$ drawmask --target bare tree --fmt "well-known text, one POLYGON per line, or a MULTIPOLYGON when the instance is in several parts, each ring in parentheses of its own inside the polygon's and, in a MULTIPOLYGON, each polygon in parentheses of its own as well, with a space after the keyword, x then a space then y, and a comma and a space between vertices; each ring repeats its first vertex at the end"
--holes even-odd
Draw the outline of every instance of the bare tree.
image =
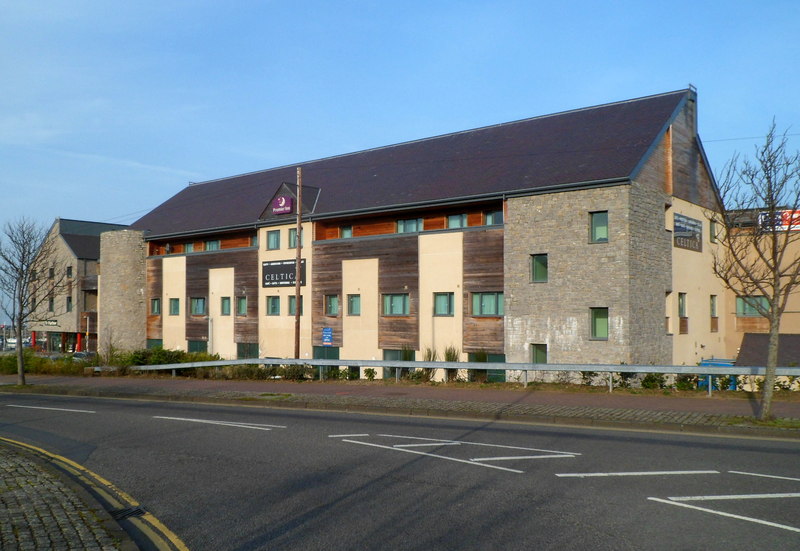
POLYGON ((6 223, 0 235, 0 297, 2 297, 2 310, 9 317, 17 339, 16 349, 19 386, 25 384, 25 369, 23 345, 23 336, 26 325, 43 319, 36 313, 43 310, 42 306, 50 303, 64 286, 65 271, 59 262, 55 236, 49 234, 48 229, 26 218, 22 218, 16 221, 6 223))
POLYGON ((769 332, 766 370, 759 418, 763 420, 772 418, 771 407, 778 357, 781 319, 791 294, 798 290, 800 279, 800 152, 788 153, 786 134, 777 135, 774 120, 764 143, 755 150, 755 160, 741 159, 736 154, 726 166, 719 187, 724 210, 723 218, 715 221, 723 227, 717 236, 720 246, 714 257, 714 272, 737 296, 739 301, 769 321, 769 332))

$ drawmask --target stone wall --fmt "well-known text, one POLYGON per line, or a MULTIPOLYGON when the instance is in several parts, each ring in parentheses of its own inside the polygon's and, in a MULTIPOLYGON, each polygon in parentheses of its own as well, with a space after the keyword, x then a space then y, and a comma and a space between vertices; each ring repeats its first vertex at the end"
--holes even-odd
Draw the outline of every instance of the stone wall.
POLYGON ((98 349, 101 354, 107 354, 110 348, 118 350, 132 350, 146 348, 146 319, 147 309, 145 288, 145 268, 146 246, 142 232, 129 230, 108 232, 101 234, 100 262, 98 282, 99 286, 98 323, 98 349))

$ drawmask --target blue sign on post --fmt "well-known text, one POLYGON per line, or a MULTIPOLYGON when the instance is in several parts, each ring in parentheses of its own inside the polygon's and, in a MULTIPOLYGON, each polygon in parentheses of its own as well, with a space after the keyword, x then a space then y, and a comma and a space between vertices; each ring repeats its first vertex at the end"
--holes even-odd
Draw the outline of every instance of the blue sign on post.
POLYGON ((329 327, 324 327, 322 330, 322 346, 332 346, 333 342, 333 329, 329 327))

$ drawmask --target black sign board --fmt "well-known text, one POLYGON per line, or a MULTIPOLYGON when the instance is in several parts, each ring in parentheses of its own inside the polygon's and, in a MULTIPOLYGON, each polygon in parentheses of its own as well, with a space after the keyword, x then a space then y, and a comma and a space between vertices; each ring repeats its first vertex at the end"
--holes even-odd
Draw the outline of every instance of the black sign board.
MULTIPOLYGON (((295 260, 284 260, 282 261, 268 261, 262 263, 262 287, 290 287, 295 286, 295 260)), ((303 258, 300 268, 300 281, 301 287, 305 285, 306 264, 303 258)))
POLYGON ((676 213, 674 216, 674 229, 673 238, 675 247, 701 252, 702 250, 702 222, 698 220, 676 213))

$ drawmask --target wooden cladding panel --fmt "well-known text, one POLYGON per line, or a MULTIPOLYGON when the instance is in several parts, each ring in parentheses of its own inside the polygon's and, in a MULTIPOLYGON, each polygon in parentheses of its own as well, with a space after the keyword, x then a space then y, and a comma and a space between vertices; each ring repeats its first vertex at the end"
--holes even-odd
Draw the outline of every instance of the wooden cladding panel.
POLYGON ((219 268, 234 268, 234 294, 232 308, 236 309, 236 297, 246 296, 247 300, 247 316, 236 316, 234 323, 234 342, 258 342, 258 270, 253 271, 253 266, 257 266, 258 258, 257 251, 249 250, 186 256, 186 340, 204 340, 208 338, 208 319, 204 316, 191 316, 190 311, 190 298, 195 297, 205 297, 208 309, 209 281, 209 270, 219 268))
POLYGON ((463 241, 464 277, 463 305, 464 311, 463 334, 464 352, 477 352, 482 350, 492 353, 503 353, 504 349, 503 317, 472 317, 471 295, 477 292, 502 292, 504 288, 503 263, 503 230, 499 228, 482 231, 473 231, 465 232, 463 241))
POLYGON ((744 333, 767 333, 769 330, 769 320, 766 318, 758 316, 746 317, 742 317, 736 316, 736 331, 744 333))
MULTIPOLYGON (((314 293, 312 316, 313 345, 321 345, 322 327, 333 327, 333 346, 342 346, 342 316, 346 308, 346 298, 342 294, 342 261, 377 258, 379 264, 378 293, 408 293, 410 316, 382 316, 382 312, 378 311, 379 327, 379 347, 383 349, 419 348, 419 327, 417 316, 419 301, 418 283, 419 279, 418 248, 418 237, 414 235, 363 241, 344 240, 327 243, 316 243, 314 250, 314 266, 312 278, 314 293), (340 303, 340 313, 338 317, 326 316, 324 312, 324 296, 338 294, 340 303)), ((378 308, 383 308, 380 299, 378 308)))
POLYGON ((165 310, 168 306, 162 302, 161 307, 162 311, 162 315, 151 315, 150 310, 151 304, 149 299, 156 298, 161 298, 163 294, 163 261, 160 259, 146 259, 147 312, 146 325, 146 339, 163 339, 163 333, 162 316, 166 314, 165 310))

